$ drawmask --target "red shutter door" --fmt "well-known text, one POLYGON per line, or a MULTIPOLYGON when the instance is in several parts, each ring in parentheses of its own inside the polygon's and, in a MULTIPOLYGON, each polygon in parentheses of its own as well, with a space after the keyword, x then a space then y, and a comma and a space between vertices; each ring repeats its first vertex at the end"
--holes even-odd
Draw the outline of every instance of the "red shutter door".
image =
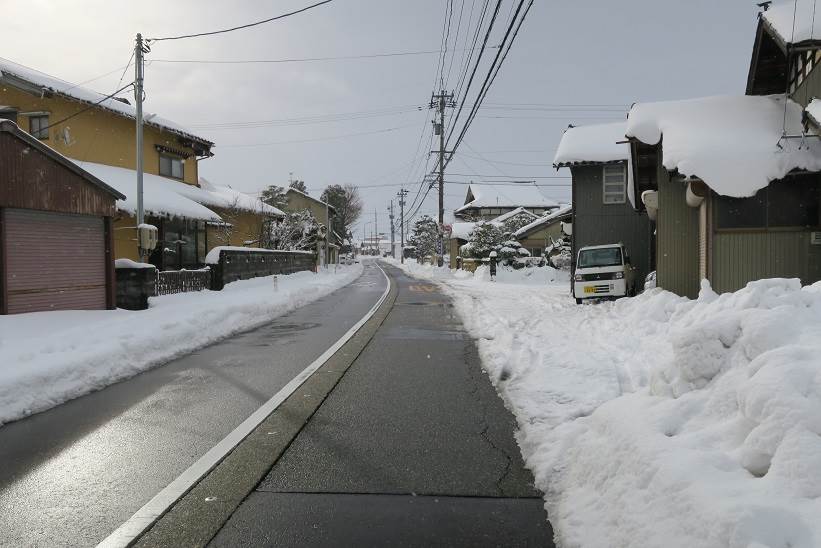
POLYGON ((19 313, 49 310, 104 309, 106 305, 105 250, 103 219, 98 217, 15 209, 7 209, 5 234, 7 265, 8 313, 19 313))

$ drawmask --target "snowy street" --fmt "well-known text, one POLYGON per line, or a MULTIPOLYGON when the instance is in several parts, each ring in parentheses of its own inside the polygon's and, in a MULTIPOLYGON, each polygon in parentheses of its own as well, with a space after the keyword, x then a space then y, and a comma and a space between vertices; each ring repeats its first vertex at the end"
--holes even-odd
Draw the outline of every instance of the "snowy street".
MULTIPOLYGON (((69 331, 61 337, 58 323, 64 313, 57 313, 52 321, 56 341, 68 341, 71 336, 84 342, 86 353, 69 353, 70 348, 61 348, 62 362, 54 359, 48 363, 72 364, 84 360, 89 371, 95 363, 130 365, 117 371, 135 375, 147 354, 135 351, 127 362, 122 354, 110 353, 118 341, 106 341, 125 326, 142 326, 135 338, 140 342, 163 336, 168 345, 147 355, 157 358, 159 350, 181 357, 124 381, 0 428, 0 528, 3 546, 89 546, 99 542, 279 390, 341 336, 370 309, 385 289, 385 277, 373 266, 367 267, 361 277, 362 265, 354 265, 335 274, 281 276, 279 290, 275 294, 270 277, 241 282, 221 292, 185 294, 158 298, 161 306, 144 311, 108 311, 75 313, 103 316, 94 330, 69 331), (190 353, 189 349, 262 324, 257 328, 190 353), (162 301, 188 300, 190 306, 169 311, 162 301), (192 338, 191 329, 199 330, 200 338, 192 338), (111 315, 120 321, 105 321, 111 315)), ((77 387, 83 379, 66 375, 66 368, 54 369, 54 382, 42 378, 40 392, 25 391, 23 386, 3 387, 6 403, 15 395, 33 397, 71 381, 77 387)), ((5 340, 0 355, 29 340, 20 340, 24 330, 18 327, 17 340, 5 340)), ((32 368, 50 357, 45 351, 35 355, 32 368)), ((25 317, 0 318, 0 322, 15 319, 17 327, 25 317)), ((104 369, 106 385, 111 382, 111 369, 104 369)))
POLYGON ((502 271, 496 282, 490 282, 486 266, 473 275, 409 263, 404 267, 416 276, 440 282, 478 345, 483 366, 519 421, 518 439, 528 468, 533 469, 560 546, 749 546, 813 546, 821 535, 819 527, 821 484, 816 472, 821 464, 821 373, 817 366, 821 348, 821 285, 802 288, 795 280, 763 280, 733 294, 718 296, 706 287, 696 302, 657 289, 633 299, 579 306, 570 298, 566 279, 537 286, 549 276, 536 270, 502 271))

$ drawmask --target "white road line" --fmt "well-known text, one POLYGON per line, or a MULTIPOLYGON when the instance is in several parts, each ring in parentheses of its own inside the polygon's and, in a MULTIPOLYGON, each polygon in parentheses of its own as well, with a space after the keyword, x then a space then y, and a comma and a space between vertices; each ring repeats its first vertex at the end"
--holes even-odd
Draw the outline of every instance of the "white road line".
POLYGON ((390 280, 382 268, 375 262, 385 278, 387 286, 380 298, 370 310, 338 340, 320 356, 211 449, 155 496, 97 546, 101 548, 127 547, 149 528, 163 515, 202 478, 214 468, 266 418, 275 410, 351 338, 371 318, 386 299, 390 291, 390 280))

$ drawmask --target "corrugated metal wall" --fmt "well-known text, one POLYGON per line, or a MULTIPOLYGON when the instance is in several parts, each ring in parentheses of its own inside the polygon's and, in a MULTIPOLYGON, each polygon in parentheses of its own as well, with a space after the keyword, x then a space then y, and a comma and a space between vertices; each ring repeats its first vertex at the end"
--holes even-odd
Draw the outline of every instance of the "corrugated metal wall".
POLYGON ((662 165, 658 166, 659 207, 657 221, 657 280, 658 286, 683 296, 693 298, 697 297, 700 285, 699 266, 699 236, 698 209, 686 206, 686 185, 678 180, 671 180, 662 165))
POLYGON ((652 224, 645 214, 637 212, 628 201, 623 204, 603 204, 602 165, 572 167, 573 185, 573 233, 572 238, 574 259, 581 247, 592 245, 600 245, 623 242, 631 256, 631 261, 638 270, 639 281, 643 283, 643 279, 651 269, 652 224))
POLYGON ((8 314, 49 310, 106 309, 106 248, 103 218, 99 217, 43 212, 19 209, 5 209, 4 238, 8 300, 8 314))
POLYGON ((810 233, 805 231, 775 231, 773 232, 718 232, 713 235, 712 257, 713 263, 711 283, 717 292, 731 292, 742 288, 750 281, 764 278, 783 277, 800 277, 804 285, 821 280, 821 246, 809 245, 810 233))

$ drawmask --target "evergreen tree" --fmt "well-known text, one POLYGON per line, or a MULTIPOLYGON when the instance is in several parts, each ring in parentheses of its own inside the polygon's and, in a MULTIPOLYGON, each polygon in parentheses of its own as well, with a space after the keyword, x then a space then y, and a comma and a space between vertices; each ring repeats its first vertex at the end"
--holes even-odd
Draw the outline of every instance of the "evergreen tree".
POLYGON ((295 180, 290 182, 289 187, 299 191, 305 194, 308 194, 308 191, 305 182, 301 180, 295 180))
POLYGON ((271 185, 263 190, 260 196, 260 200, 269 205, 277 208, 282 209, 286 206, 287 202, 284 188, 276 185, 271 185))
POLYGON ((463 257, 478 258, 485 258, 489 256, 490 252, 496 250, 505 239, 505 234, 502 228, 497 224, 486 222, 477 225, 472 232, 468 244, 462 247, 464 251, 463 257))
POLYGON ((439 232, 437 222, 429 216, 425 215, 415 222, 411 233, 408 239, 408 243, 416 248, 416 254, 417 258, 422 258, 427 257, 436 253, 439 232))

